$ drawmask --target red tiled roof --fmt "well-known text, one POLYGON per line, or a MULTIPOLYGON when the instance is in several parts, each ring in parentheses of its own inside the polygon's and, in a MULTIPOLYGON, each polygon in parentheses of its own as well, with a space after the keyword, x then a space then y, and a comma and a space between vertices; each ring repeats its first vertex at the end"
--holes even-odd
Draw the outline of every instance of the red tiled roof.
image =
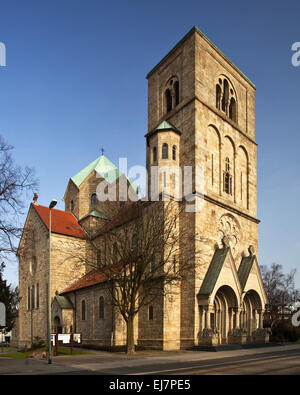
MULTIPOLYGON (((78 224, 77 220, 74 215, 70 212, 66 212, 61 210, 52 209, 52 213, 51 217, 52 217, 51 229, 53 233, 56 233, 75 237, 80 238, 86 238, 86 234, 82 227, 78 224)), ((49 208, 44 206, 32 204, 32 206, 36 211, 39 216, 49 230, 49 208)))
POLYGON ((97 269, 92 270, 74 283, 69 287, 62 292, 61 291, 60 295, 70 292, 102 283, 112 278, 113 274, 121 270, 122 270, 123 266, 120 262, 119 264, 114 265, 109 269, 110 268, 104 269, 97 269), (104 272, 104 270, 107 272, 107 276, 104 272))
POLYGON ((107 278, 103 272, 99 270, 93 270, 87 274, 74 283, 69 287, 62 292, 61 291, 61 295, 70 292, 84 288, 104 282, 108 279, 107 278))

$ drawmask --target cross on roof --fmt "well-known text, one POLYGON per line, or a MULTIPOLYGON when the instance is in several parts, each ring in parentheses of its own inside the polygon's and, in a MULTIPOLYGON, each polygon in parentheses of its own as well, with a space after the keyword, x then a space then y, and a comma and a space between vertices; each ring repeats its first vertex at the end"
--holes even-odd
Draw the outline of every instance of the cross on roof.
POLYGON ((105 150, 102 148, 101 149, 101 155, 103 156, 105 150))

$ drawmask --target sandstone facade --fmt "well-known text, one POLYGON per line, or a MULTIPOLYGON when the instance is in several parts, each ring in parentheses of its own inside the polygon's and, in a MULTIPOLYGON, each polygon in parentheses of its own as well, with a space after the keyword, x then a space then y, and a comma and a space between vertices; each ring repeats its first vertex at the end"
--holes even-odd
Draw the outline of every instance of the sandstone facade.
MULTIPOLYGON (((181 283, 180 292, 170 297, 158 297, 149 311, 149 305, 140 311, 135 323, 135 342, 141 346, 167 349, 176 349, 193 346, 266 341, 268 337, 262 322, 266 299, 257 262, 258 240, 257 195, 257 144, 255 140, 255 111, 254 107, 255 85, 217 49, 197 28, 193 28, 148 74, 148 131, 146 135, 146 163, 149 176, 158 166, 157 185, 148 177, 148 197, 165 195, 177 199, 194 198, 186 203, 187 209, 179 218, 179 232, 187 228, 192 228, 196 238, 189 248, 195 254, 195 263, 186 279, 181 283), (192 168, 191 179, 186 171, 187 166, 192 168)), ((104 283, 98 282, 65 292, 67 288, 91 270, 87 264, 77 271, 76 260, 63 260, 64 251, 80 249, 85 257, 90 256, 83 238, 54 233, 51 288, 53 298, 53 322, 60 323, 60 330, 81 332, 85 343, 101 345, 123 345, 126 341, 126 326, 120 315, 112 305, 111 296, 104 283), (55 299, 56 292, 68 300, 72 309, 61 306, 55 299)), ((29 222, 37 236, 34 247, 25 238, 22 242, 29 252, 20 254, 19 274, 21 299, 19 317, 19 344, 30 343, 34 336, 46 337, 46 301, 49 252, 47 230, 31 207, 25 228, 29 228, 29 222), (40 289, 39 307, 27 309, 27 294, 38 282, 40 289), (38 265, 34 275, 30 268, 33 248, 38 265)), ((79 185, 78 178, 70 179, 65 196, 66 212, 72 212, 79 224, 101 249, 101 237, 97 232, 109 223, 114 206, 108 202, 93 202, 91 196, 96 193, 99 177, 92 170, 79 185)), ((178 264, 182 264, 184 253, 179 253, 178 264)))

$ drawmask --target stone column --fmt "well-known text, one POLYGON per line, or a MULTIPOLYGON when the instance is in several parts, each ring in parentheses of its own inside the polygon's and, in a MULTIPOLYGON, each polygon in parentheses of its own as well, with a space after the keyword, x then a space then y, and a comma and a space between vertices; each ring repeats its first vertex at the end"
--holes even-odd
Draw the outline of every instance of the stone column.
POLYGON ((238 308, 234 308, 236 320, 235 318, 235 329, 240 329, 240 310, 238 308))
POLYGON ((206 323, 205 328, 207 329, 211 329, 210 314, 211 311, 210 310, 209 306, 207 306, 206 313, 206 323))
POLYGON ((201 330, 202 332, 205 327, 205 313, 204 306, 200 306, 200 322, 201 330))
POLYGON ((263 310, 259 310, 258 312, 259 316, 259 326, 258 324, 259 329, 262 329, 263 327, 263 316, 264 312, 263 310))
POLYGON ((229 327, 230 325, 230 330, 231 332, 234 328, 234 309, 232 308, 230 308, 230 313, 229 315, 230 323, 229 327))

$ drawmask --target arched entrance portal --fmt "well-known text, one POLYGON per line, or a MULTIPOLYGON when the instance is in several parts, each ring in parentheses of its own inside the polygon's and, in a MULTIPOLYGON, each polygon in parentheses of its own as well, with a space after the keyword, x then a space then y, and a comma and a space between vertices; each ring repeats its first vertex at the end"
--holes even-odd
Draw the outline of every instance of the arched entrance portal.
POLYGON ((218 341, 219 344, 224 344, 228 343, 228 336, 230 332, 234 329, 235 325, 235 315, 237 311, 238 305, 238 301, 235 293, 231 287, 227 286, 223 286, 218 289, 214 299, 213 312, 211 313, 212 321, 212 329, 217 333, 219 338, 218 341))
POLYGON ((259 294, 254 290, 250 290, 243 294, 241 305, 240 322, 241 327, 244 331, 247 336, 247 341, 251 343, 253 332, 257 329, 261 329, 263 326, 262 318, 263 320, 262 303, 259 294))
POLYGON ((62 333, 62 328, 61 324, 60 319, 57 315, 54 319, 54 329, 55 333, 62 333))
POLYGON ((213 298, 213 302, 208 303, 210 299, 203 300, 199 307, 200 319, 200 329, 198 338, 199 344, 214 345, 233 343, 240 344, 254 342, 266 342, 266 334, 263 328, 263 303, 259 294, 254 290, 243 291, 241 296, 237 296, 235 292, 230 286, 224 285, 218 289, 213 298))

